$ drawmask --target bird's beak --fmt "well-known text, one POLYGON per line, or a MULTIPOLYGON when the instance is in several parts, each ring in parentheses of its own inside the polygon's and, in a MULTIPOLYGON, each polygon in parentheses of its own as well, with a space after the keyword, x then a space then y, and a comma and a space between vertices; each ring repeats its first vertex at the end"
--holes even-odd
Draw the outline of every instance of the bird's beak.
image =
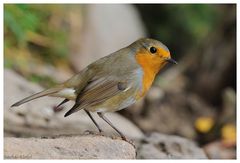
POLYGON ((178 64, 177 63, 174 59, 170 58, 166 58, 165 60, 170 63, 174 64, 178 64))

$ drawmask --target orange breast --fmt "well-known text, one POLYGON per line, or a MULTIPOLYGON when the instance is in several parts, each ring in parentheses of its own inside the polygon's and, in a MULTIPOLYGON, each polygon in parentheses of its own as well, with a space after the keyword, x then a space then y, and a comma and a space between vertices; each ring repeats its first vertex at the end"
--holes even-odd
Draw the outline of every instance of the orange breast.
POLYGON ((156 58, 156 56, 145 54, 140 52, 136 54, 136 59, 138 63, 142 68, 143 72, 142 87, 142 89, 137 96, 137 98, 140 98, 144 96, 152 84, 154 79, 160 68, 160 63, 159 59, 156 58))

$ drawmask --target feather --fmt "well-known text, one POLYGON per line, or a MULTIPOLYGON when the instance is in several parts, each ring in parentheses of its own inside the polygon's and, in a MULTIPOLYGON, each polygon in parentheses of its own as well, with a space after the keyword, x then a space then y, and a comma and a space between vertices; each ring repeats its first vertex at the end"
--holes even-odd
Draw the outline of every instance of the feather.
POLYGON ((49 95, 51 95, 58 92, 64 88, 60 85, 58 86, 57 86, 53 88, 48 89, 35 94, 25 98, 13 104, 11 107, 19 106, 20 105, 35 99, 38 98, 49 95))
POLYGON ((84 108, 87 108, 98 104, 105 101, 105 100, 109 99, 124 90, 120 90, 118 86, 120 82, 114 80, 110 80, 106 78, 100 78, 98 79, 93 81, 89 83, 77 97, 75 105, 63 116, 65 117, 84 108))

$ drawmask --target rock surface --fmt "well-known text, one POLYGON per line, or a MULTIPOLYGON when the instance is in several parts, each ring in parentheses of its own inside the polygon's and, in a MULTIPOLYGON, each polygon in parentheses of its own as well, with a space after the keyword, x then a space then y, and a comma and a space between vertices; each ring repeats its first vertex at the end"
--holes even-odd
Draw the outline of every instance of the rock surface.
POLYGON ((213 142, 212 142, 208 144, 203 147, 204 150, 207 154, 210 159, 234 159, 238 158, 236 156, 236 146, 230 146, 223 143, 225 142, 221 141, 215 141, 213 142))
POLYGON ((127 142, 119 139, 113 139, 108 137, 92 135, 84 135, 80 136, 63 137, 63 136, 55 138, 5 138, 4 143, 4 158, 7 159, 134 159, 136 154, 135 148, 127 142))
POLYGON ((140 159, 207 159, 207 158, 204 152, 201 148, 197 147, 197 145, 191 141, 187 139, 179 137, 180 136, 174 136, 157 133, 152 133, 150 136, 143 139, 142 140, 138 146, 137 153, 137 158, 140 159))
MULTIPOLYGON (((54 107, 62 100, 52 97, 44 97, 22 105, 18 107, 10 108, 13 103, 23 98, 44 89, 39 86, 34 84, 27 81, 22 77, 14 72, 10 70, 4 70, 4 81, 5 85, 4 94, 4 126, 5 136, 19 136, 23 137, 40 136, 46 136, 66 134, 70 135, 75 134, 80 134, 87 130, 94 131, 98 131, 90 119, 83 110, 68 117, 64 118, 64 113, 73 105, 72 101, 65 105, 66 110, 58 112, 54 112, 54 107)), ((130 138, 139 139, 143 137, 143 133, 135 125, 125 118, 120 115, 116 113, 107 113, 106 115, 112 123, 128 137, 130 138)), ((98 118, 94 113, 93 115, 98 123, 102 128, 106 134, 113 135, 113 134, 117 135, 115 131, 107 124, 102 120, 98 118)))

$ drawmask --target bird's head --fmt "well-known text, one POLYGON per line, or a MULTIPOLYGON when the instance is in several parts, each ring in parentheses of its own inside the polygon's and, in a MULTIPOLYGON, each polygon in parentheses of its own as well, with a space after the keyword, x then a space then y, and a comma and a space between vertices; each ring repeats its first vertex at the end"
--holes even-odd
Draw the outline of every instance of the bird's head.
POLYGON ((141 66, 143 68, 152 72, 156 74, 166 63, 170 63, 177 64, 177 62, 171 58, 170 52, 166 46, 162 43, 159 41, 152 39, 146 38, 142 38, 133 43, 131 46, 133 46, 135 50, 135 57, 137 61, 141 66))

